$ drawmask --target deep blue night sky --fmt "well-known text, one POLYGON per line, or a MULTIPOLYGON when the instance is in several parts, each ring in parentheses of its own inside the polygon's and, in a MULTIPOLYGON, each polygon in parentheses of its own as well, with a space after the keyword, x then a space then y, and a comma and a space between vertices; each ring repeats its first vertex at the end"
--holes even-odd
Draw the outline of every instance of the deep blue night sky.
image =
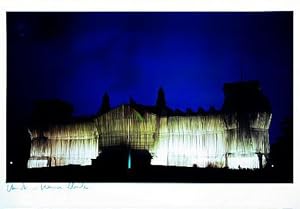
POLYGON ((76 115, 92 115, 98 111, 104 92, 109 92, 112 107, 128 102, 130 95, 140 104, 155 104, 158 89, 161 85, 165 90, 167 105, 174 109, 179 108, 183 110, 191 107, 195 112, 200 105, 207 110, 211 105, 219 109, 223 103, 223 83, 240 81, 242 71, 244 80, 259 80, 264 93, 270 100, 273 111, 273 120, 271 126, 271 143, 280 135, 280 123, 285 116, 292 115, 293 91, 293 18, 292 12, 278 13, 267 13, 7 13, 8 83, 8 117, 24 117, 29 113, 33 101, 37 99, 61 99, 73 104, 76 115))

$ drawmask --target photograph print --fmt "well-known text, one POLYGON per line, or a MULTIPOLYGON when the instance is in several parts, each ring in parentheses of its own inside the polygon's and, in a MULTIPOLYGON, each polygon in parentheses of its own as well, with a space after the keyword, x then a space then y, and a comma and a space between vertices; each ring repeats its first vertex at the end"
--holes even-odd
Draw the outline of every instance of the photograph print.
POLYGON ((7 95, 6 182, 123 182, 206 183, 293 183, 293 12, 7 12, 7 95))

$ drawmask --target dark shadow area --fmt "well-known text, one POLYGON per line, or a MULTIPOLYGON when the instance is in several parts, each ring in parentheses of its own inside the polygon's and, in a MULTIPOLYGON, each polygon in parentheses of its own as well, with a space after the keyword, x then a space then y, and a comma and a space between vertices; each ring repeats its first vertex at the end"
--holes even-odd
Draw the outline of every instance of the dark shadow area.
POLYGON ((271 113, 271 105, 268 99, 261 90, 260 85, 258 81, 246 81, 248 82, 226 83, 224 85, 224 101, 222 111, 227 113, 234 112, 242 113, 261 112, 266 112, 271 113))
POLYGON ((270 154, 270 158, 268 166, 276 168, 282 178, 289 182, 293 181, 293 118, 291 117, 287 117, 282 121, 281 126, 281 136, 280 136, 275 144, 271 145, 270 154))
POLYGON ((51 125, 63 124, 71 122, 73 118, 73 106, 70 104, 64 101, 58 100, 39 100, 34 102, 32 115, 31 118, 31 124, 29 125, 42 129, 46 129, 51 125))
POLYGON ((118 167, 100 165, 96 166, 81 166, 71 165, 69 166, 46 168, 41 168, 27 169, 23 174, 17 178, 10 178, 8 182, 145 182, 145 183, 149 182, 153 183, 157 182, 190 183, 292 183, 292 181, 284 178, 279 170, 274 168, 267 168, 259 170, 250 170, 244 169, 238 170, 234 170, 223 168, 201 168, 193 167, 155 166, 143 167, 142 169, 137 167, 129 169, 118 167))
POLYGON ((7 160, 6 165, 7 181, 11 181, 11 179, 17 179, 22 178, 27 171, 27 162, 29 158, 30 154, 30 146, 31 142, 30 135, 28 129, 33 127, 42 131, 48 129, 52 125, 57 125, 69 123, 74 122, 74 120, 80 120, 82 121, 86 118, 73 118, 73 109, 72 105, 64 101, 58 100, 36 100, 33 104, 33 108, 30 115, 22 116, 19 117, 15 112, 12 112, 13 106, 8 105, 7 118, 7 140, 7 160))
POLYGON ((132 149, 129 146, 125 145, 119 145, 121 146, 116 146, 108 147, 104 148, 97 158, 92 160, 92 167, 105 169, 106 170, 120 170, 137 169, 139 170, 144 169, 150 167, 150 165, 152 157, 150 153, 146 150, 142 150, 132 149))

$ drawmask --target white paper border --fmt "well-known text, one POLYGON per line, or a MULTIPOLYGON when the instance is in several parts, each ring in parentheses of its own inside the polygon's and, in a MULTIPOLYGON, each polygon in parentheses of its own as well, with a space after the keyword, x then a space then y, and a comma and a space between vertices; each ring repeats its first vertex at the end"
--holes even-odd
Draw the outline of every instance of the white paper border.
POLYGON ((0 113, 1 117, 0 138, 1 159, 0 164, 0 207, 7 208, 174 208, 237 209, 283 209, 296 208, 300 206, 299 171, 299 155, 297 151, 299 147, 299 132, 297 128, 299 116, 296 109, 300 106, 298 97, 295 93, 299 91, 299 83, 297 83, 299 67, 299 37, 299 8, 296 1, 261 0, 245 1, 240 1, 192 0, 183 1, 173 0, 164 1, 152 0, 136 0, 102 1, 98 0, 88 1, 75 0, 71 1, 61 0, 25 0, 21 1, 11 0, 0 0, 0 69, 0 93, 1 98, 0 113), (107 183, 87 184, 89 190, 77 191, 37 191, 25 192, 21 191, 8 193, 6 189, 7 185, 5 181, 6 151, 6 103, 6 11, 294 11, 294 124, 295 129, 294 142, 294 184, 174 184, 167 183, 163 184, 153 183, 107 183))

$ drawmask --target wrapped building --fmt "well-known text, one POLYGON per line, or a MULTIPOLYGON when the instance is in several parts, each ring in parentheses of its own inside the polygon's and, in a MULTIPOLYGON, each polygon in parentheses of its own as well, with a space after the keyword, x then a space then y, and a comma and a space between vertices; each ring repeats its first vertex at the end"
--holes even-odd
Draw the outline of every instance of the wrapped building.
POLYGON ((151 165, 199 167, 226 167, 234 169, 243 168, 255 169, 264 167, 269 153, 269 129, 272 115, 268 101, 261 91, 258 82, 242 82, 236 83, 224 84, 225 100, 221 111, 192 114, 176 114, 165 107, 165 112, 163 106, 160 110, 136 104, 122 105, 103 114, 98 115, 89 120, 60 125, 53 125, 44 130, 33 128, 28 129, 31 137, 31 146, 30 157, 28 161, 28 168, 41 167, 63 166, 72 164, 81 165, 90 165, 105 148, 110 147, 124 145, 133 150, 147 150, 152 156, 151 165))

